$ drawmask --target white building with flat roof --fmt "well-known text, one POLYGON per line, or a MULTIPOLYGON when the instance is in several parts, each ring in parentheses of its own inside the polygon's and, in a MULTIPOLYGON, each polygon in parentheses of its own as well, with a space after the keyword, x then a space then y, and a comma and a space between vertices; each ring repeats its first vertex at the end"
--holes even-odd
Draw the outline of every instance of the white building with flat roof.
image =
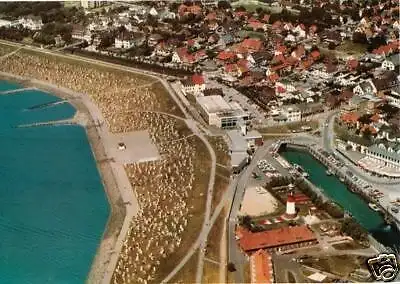
POLYGON ((196 97, 196 101, 200 109, 202 115, 209 125, 213 125, 225 129, 235 128, 238 124, 238 121, 242 119, 246 122, 249 118, 249 114, 243 110, 239 104, 235 102, 231 103, 226 102, 221 96, 217 95, 213 95, 211 96, 202 96, 196 97))

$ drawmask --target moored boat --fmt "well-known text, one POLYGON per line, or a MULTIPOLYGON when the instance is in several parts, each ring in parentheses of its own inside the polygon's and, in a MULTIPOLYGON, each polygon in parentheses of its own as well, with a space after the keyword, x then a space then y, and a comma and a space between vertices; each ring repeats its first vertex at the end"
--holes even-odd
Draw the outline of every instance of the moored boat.
POLYGON ((332 173, 329 169, 326 171, 326 175, 331 176, 332 174, 332 173))
POLYGON ((372 210, 376 211, 380 211, 380 209, 377 205, 373 203, 369 203, 368 205, 372 210))

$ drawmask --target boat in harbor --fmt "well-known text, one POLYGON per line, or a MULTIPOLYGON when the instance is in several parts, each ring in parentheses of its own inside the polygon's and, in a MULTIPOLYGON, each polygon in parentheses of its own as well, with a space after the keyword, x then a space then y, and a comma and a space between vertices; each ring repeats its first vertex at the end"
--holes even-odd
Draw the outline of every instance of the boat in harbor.
POLYGON ((341 177, 339 178, 340 182, 344 183, 343 182, 345 181, 343 177, 341 177))
POLYGON ((326 171, 326 175, 331 176, 332 174, 332 173, 329 169, 326 171))
POLYGON ((309 175, 301 166, 297 164, 293 164, 294 169, 302 175, 302 177, 307 178, 309 177, 309 175))
POLYGON ((376 211, 380 211, 380 209, 376 204, 372 203, 368 203, 368 205, 372 210, 376 211))

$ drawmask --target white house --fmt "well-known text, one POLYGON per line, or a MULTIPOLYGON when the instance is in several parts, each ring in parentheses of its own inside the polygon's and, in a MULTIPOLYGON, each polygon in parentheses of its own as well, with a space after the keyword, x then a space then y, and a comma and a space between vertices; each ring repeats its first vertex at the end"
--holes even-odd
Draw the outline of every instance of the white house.
POLYGON ((11 27, 12 23, 11 21, 0 19, 0 27, 11 27))
POLYGON ((289 106, 285 106, 282 111, 281 114, 287 118, 287 122, 294 122, 301 121, 301 113, 300 109, 296 106, 295 105, 291 105, 289 106))
POLYGON ((121 34, 115 38, 115 43, 114 41, 115 48, 119 48, 128 49, 134 46, 135 45, 135 41, 131 33, 123 33, 121 34))
POLYGON ((297 25, 293 31, 297 34, 297 38, 300 39, 305 38, 306 36, 306 32, 302 26, 298 25, 297 25))
POLYGON ((391 71, 395 70, 396 67, 400 65, 400 54, 398 53, 389 57, 385 60, 383 62, 381 66, 382 69, 387 70, 391 70, 391 71))
POLYGON ((152 7, 149 12, 150 15, 154 17, 157 17, 158 15, 158 14, 157 10, 153 7, 152 7))
POLYGON ((190 79, 182 81, 181 80, 182 89, 184 93, 198 95, 205 90, 206 84, 203 76, 199 74, 193 74, 190 79))
POLYGON ((353 89, 353 93, 356 95, 360 96, 364 96, 374 94, 376 94, 377 90, 375 86, 371 80, 366 80, 359 84, 355 87, 353 89))
POLYGON ((397 88, 391 91, 390 94, 386 95, 386 97, 390 104, 399 108, 400 108, 400 87, 397 87, 397 88))
POLYGON ((43 27, 43 23, 41 17, 37 16, 25 16, 27 17, 23 17, 18 20, 19 24, 20 24, 25 28, 32 30, 39 30, 43 27))

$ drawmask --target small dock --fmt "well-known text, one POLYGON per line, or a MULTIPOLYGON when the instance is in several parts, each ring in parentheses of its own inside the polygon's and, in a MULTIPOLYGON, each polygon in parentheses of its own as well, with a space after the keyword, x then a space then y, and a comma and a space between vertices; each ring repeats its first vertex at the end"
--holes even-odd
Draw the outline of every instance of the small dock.
POLYGON ((34 90, 38 90, 37 88, 33 87, 26 87, 28 88, 23 88, 11 90, 5 91, 0 92, 0 95, 7 95, 14 94, 25 91, 34 90))

